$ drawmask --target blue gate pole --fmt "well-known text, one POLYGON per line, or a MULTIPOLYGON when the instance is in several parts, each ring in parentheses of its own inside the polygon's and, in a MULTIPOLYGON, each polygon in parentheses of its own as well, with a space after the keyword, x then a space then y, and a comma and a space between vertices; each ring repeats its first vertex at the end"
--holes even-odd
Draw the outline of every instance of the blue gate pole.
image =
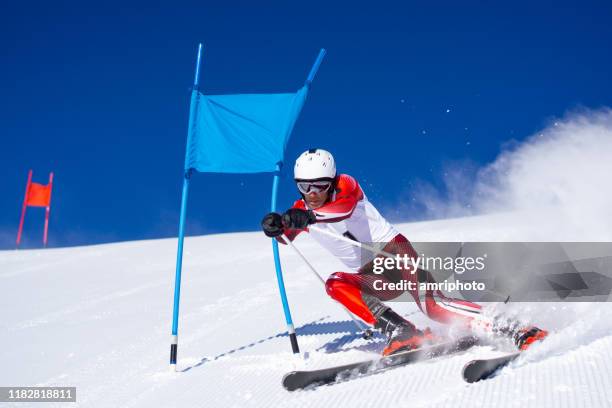
POLYGON ((316 74, 323 59, 326 54, 326 50, 322 48, 319 53, 316 60, 315 61, 307 78, 306 83, 307 86, 310 86, 316 74))
MULTIPOLYGON (((272 238, 272 245, 276 274, 277 280, 287 326, 289 336, 293 353, 295 354, 299 353, 299 347, 295 330, 291 315, 286 293, 280 260, 278 245, 278 241, 272 238)), ((271 204, 271 212, 276 212, 277 202, 278 185, 280 177, 280 170, 282 163, 278 162, 276 168, 273 180, 271 204)), ((309 87, 313 80, 326 53, 326 49, 321 49, 308 75, 305 85, 309 87)))
MULTIPOLYGON (((170 371, 176 371, 178 340, 178 327, 179 311, 183 248, 188 195, 189 187, 189 183, 192 172, 188 164, 188 151, 186 152, 185 167, 182 194, 179 226, 177 256, 174 293, 173 312, 172 330, 170 354, 170 371)), ((192 128, 197 110, 198 91, 200 67, 202 49, 202 45, 200 42, 198 49, 195 78, 191 97, 187 143, 188 150, 192 128)))
MULTIPOLYGON (((278 246, 278 242, 276 239, 272 239, 272 244, 274 259, 277 280, 287 326, 287 329, 293 353, 296 354, 300 352, 288 302, 283 278, 278 246)), ((277 195, 278 191, 278 185, 280 177, 280 168, 283 163, 278 163, 274 174, 272 190, 271 207, 271 212, 276 212, 277 195)))

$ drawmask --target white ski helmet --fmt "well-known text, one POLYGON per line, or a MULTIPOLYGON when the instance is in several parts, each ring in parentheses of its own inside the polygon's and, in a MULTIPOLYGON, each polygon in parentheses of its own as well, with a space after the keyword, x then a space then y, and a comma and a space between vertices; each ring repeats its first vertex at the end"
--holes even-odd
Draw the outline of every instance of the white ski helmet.
POLYGON ((295 162, 294 171, 294 180, 333 180, 336 176, 336 168, 335 161, 331 153, 322 149, 309 149, 300 155, 295 162))

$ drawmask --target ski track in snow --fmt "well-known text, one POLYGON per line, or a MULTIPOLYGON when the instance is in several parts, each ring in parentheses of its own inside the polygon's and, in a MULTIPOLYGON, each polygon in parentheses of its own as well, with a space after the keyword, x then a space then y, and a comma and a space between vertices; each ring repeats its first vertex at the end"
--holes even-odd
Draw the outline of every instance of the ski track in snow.
MULTIPOLYGON (((318 407, 323 406, 380 407, 612 407, 612 308, 606 303, 549 303, 509 305, 552 332, 547 341, 532 348, 492 379, 474 384, 465 384, 460 375, 462 366, 472 358, 503 354, 484 345, 461 353, 353 379, 338 384, 289 393, 280 386, 283 374, 294 369, 312 369, 371 358, 381 351, 382 338, 369 342, 362 339, 344 312, 327 297, 324 289, 289 248, 281 247, 286 287, 303 355, 292 356, 284 325, 284 318, 277 289, 269 241, 258 232, 197 237, 186 239, 179 331, 179 373, 168 373, 168 363, 176 239, 168 239, 38 251, 0 251, 0 307, 4 311, 0 331, 2 366, 0 386, 77 386, 77 407, 318 407)), ((413 240, 451 240, 520 239, 531 227, 513 225, 515 236, 508 228, 501 239, 495 231, 505 225, 506 215, 490 216, 400 225, 400 229, 413 240)), ((324 275, 343 269, 338 262, 306 238, 295 243, 324 275)), ((421 327, 441 328, 418 312, 414 304, 397 303, 393 305, 421 327)), ((68 406, 48 403, 44 406, 68 406)))

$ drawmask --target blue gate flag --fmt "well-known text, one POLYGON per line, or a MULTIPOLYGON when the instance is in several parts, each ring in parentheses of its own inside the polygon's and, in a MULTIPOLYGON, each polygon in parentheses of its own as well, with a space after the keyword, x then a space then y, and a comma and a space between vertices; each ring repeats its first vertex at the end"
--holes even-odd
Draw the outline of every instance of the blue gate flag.
POLYGON ((192 96, 190 121, 185 163, 185 170, 195 169, 200 172, 233 173, 255 173, 276 171, 278 163, 283 161, 285 150, 289 137, 306 99, 309 87, 306 85, 295 93, 261 94, 207 95, 195 90, 192 96))

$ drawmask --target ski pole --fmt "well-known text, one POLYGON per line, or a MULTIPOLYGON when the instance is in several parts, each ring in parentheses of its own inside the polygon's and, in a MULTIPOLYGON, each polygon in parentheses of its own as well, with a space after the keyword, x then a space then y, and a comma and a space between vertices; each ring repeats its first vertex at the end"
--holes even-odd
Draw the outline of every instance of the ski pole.
MULTIPOLYGON (((359 242, 339 234, 334 233, 317 227, 311 224, 308 228, 322 234, 327 235, 334 238, 342 240, 350 244, 367 250, 373 253, 384 256, 393 258, 397 256, 396 254, 393 254, 366 244, 359 242)), ((411 258, 406 260, 411 264, 412 264, 411 258)))
MULTIPOLYGON (((325 286, 325 282, 310 262, 306 258, 302 253, 284 233, 282 237, 288 244, 301 258, 321 283, 325 286)), ((373 334, 372 330, 368 327, 366 327, 360 322, 351 314, 349 310, 342 306, 345 311, 358 328, 358 329, 362 331, 362 337, 367 340, 371 338, 373 334)))

